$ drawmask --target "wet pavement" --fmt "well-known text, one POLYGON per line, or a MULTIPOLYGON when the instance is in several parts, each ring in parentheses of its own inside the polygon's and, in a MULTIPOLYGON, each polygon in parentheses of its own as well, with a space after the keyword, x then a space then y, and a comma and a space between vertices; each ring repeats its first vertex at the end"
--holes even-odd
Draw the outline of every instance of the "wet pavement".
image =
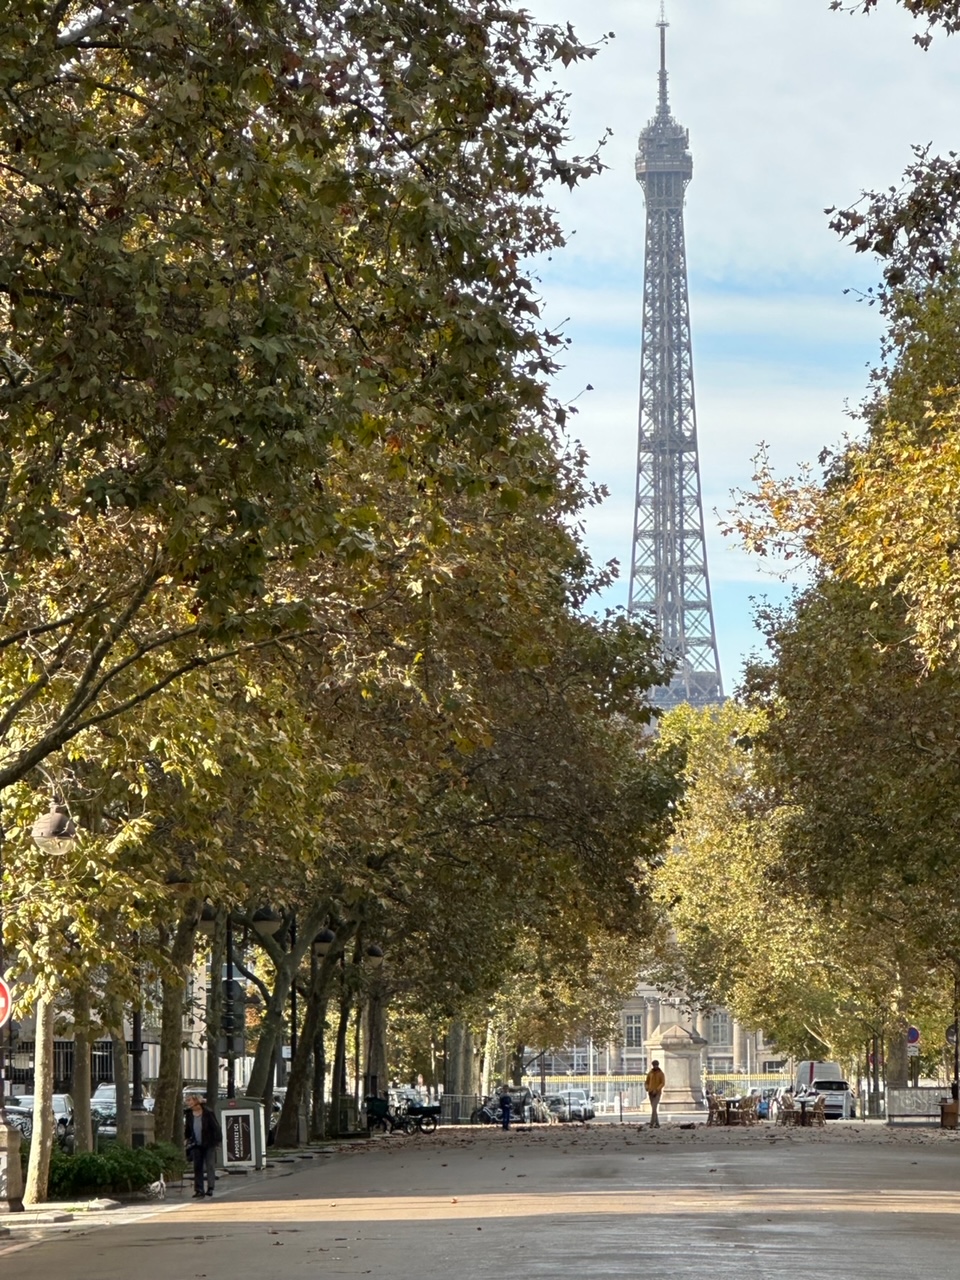
POLYGON ((269 1277, 374 1275, 384 1280, 498 1280, 518 1272, 527 1280, 655 1275, 658 1280, 705 1277, 709 1280, 898 1280, 912 1272, 944 1280, 960 1271, 960 1148, 956 1134, 890 1129, 860 1123, 796 1132, 764 1125, 748 1131, 665 1128, 656 1133, 624 1127, 443 1131, 434 1138, 389 1138, 321 1160, 280 1166, 260 1180, 231 1179, 216 1200, 138 1210, 134 1220, 64 1232, 8 1256, 0 1240, 0 1274, 27 1280, 255 1280, 269 1277))

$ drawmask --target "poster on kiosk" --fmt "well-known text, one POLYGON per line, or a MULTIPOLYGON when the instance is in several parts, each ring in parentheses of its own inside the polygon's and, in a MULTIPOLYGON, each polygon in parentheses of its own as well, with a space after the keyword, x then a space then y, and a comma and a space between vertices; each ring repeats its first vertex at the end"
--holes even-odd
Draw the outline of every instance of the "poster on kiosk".
POLYGON ((256 1100, 243 1098, 221 1100, 217 1107, 222 1131, 222 1147, 223 1165, 227 1170, 263 1169, 266 1140, 263 1105, 256 1100))

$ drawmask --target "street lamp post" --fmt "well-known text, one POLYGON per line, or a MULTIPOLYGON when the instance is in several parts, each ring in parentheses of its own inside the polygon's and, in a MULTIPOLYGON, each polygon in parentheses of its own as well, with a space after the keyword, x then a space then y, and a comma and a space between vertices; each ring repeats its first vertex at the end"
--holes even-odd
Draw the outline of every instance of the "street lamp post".
MULTIPOLYGON (((38 997, 36 1004, 35 1063, 33 1126, 27 1188, 35 1199, 42 1199, 46 1195, 50 1158, 54 1139, 53 1090, 54 1066, 54 1024, 52 992, 48 990, 38 997)), ((69 853, 76 841, 76 829, 67 809, 56 797, 51 803, 49 812, 37 819, 32 828, 32 838, 39 849, 54 859, 69 853)), ((4 1171, 5 1195, 9 1201, 15 1194, 23 1196, 20 1186, 19 1151, 15 1168, 8 1139, 6 1167, 4 1171)))
MULTIPOLYGON (((262 938, 275 935, 282 928, 283 918, 279 913, 270 907, 256 909, 252 917, 252 926, 256 933, 262 938)), ((294 974, 291 986, 291 999, 292 1021, 295 1028, 296 1021, 296 987, 294 974)), ((291 921, 291 952, 295 941, 295 921, 291 921)))
MULTIPOLYGON (((143 1148, 154 1135, 154 1121, 145 1108, 143 1089, 143 1040, 141 972, 139 962, 135 969, 136 998, 131 1015, 131 1087, 130 1124, 131 1144, 133 1148, 143 1148)), ((133 934, 135 948, 139 951, 139 930, 133 934)))
MULTIPOLYGON (((374 981, 368 993, 367 1012, 368 1027, 366 1071, 364 1077, 364 1096, 378 1096, 380 1086, 379 1073, 371 1070, 371 1059, 377 1067, 381 1054, 375 1050, 381 1030, 382 1009, 381 1005, 382 993, 379 982, 374 981)), ((377 944, 371 944, 366 947, 362 958, 364 965, 376 975, 382 967, 384 958, 383 950, 377 944)), ((359 1074, 359 1063, 356 1068, 359 1074)))
POLYGON ((224 1016, 225 1044, 227 1060, 227 1099, 236 1099, 235 1048, 235 1027, 236 1005, 234 993, 233 940, 232 913, 228 912, 226 922, 226 999, 224 1003, 224 1016))
MULTIPOLYGON (((7 1011, 6 1028, 0 1026, 0 1213, 23 1211, 23 1182, 20 1155, 21 1136, 20 1131, 8 1123, 4 1107, 7 1063, 12 1057, 12 1009, 7 1011), (4 1050, 2 1040, 7 1035, 8 1052, 4 1050)), ((4 972, 2 892, 3 888, 2 839, 0 835, 0 979, 4 972)))

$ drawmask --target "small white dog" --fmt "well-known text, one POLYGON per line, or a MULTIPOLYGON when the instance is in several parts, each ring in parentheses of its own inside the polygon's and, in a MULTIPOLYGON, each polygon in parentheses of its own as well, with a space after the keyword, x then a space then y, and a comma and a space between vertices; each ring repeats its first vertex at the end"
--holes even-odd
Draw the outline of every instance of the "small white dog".
POLYGON ((166 1182, 162 1172, 160 1178, 156 1181, 148 1185, 147 1190, 148 1195, 158 1200, 165 1200, 166 1196, 166 1182))

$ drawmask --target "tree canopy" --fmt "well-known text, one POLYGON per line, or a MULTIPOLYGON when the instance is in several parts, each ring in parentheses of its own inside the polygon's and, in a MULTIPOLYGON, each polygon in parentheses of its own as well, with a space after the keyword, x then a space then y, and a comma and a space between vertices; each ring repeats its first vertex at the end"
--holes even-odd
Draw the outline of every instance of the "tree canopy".
POLYGON ((230 7, 198 0, 187 4, 27 4, 5 25, 0 47, 0 210, 0 481, 0 569, 5 712, 0 727, 0 787, 17 780, 84 728, 142 701, 189 670, 232 656, 239 646, 331 627, 317 600, 289 575, 318 555, 358 562, 381 551, 380 504, 361 504, 332 477, 343 459, 370 450, 383 477, 413 476, 407 521, 436 534, 445 494, 487 490, 507 508, 545 482, 527 428, 563 415, 547 401, 545 384, 560 338, 538 329, 534 287, 522 264, 562 238, 543 196, 550 181, 574 183, 597 164, 567 155, 562 97, 540 81, 551 64, 588 55, 572 35, 499 5, 258 3, 230 7))

